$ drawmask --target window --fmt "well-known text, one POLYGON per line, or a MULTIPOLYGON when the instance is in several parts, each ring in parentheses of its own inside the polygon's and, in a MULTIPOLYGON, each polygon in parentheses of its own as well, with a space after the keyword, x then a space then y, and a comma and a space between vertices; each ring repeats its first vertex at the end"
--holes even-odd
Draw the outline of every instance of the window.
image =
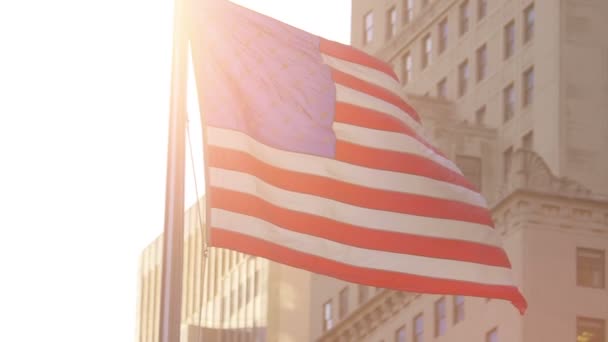
POLYGON ((438 82, 437 87, 437 96, 438 98, 445 99, 447 96, 447 80, 444 76, 444 78, 438 82))
POLYGON ((333 320, 332 315, 333 317, 332 308, 332 301, 330 300, 324 304, 323 307, 323 331, 327 331, 330 330, 333 326, 333 320))
POLYGON ((403 326, 401 326, 395 333, 395 342, 406 342, 406 329, 405 325, 403 326))
POLYGON ((523 97, 522 102, 524 107, 529 105, 533 102, 534 94, 534 67, 530 67, 524 72, 523 77, 523 97))
POLYGON ((514 114, 515 102, 515 95, 514 86, 512 83, 503 89, 503 121, 506 122, 512 118, 514 114))
POLYGON ((446 311, 445 298, 443 297, 435 302, 435 314, 434 319, 435 327, 434 329, 435 333, 435 337, 442 336, 444 335, 447 329, 446 311))
POLYGON ((407 84, 412 78, 412 74, 413 64, 411 55, 409 52, 403 56, 402 61, 403 65, 402 68, 403 72, 402 81, 403 84, 407 84))
POLYGON ((413 5, 414 0, 404 0, 403 22, 402 23, 407 24, 411 22, 413 18, 414 10, 414 3, 413 5))
POLYGON ((601 250, 585 248, 577 248, 577 285, 582 287, 601 288, 605 288, 605 251, 601 250))
POLYGON ((606 324, 605 320, 601 319, 586 318, 582 317, 577 317, 576 326, 577 324, 577 342, 602 342, 606 341, 606 324))
POLYGON ((532 2, 524 11, 524 26, 523 37, 524 43, 529 41, 533 38, 534 34, 535 13, 534 9, 534 5, 532 2))
POLYGON ((513 149, 514 148, 510 147, 504 151, 503 154, 503 180, 505 181, 507 180, 512 168, 513 150, 513 149))
POLYGON ((462 172, 465 178, 474 185, 477 190, 481 190, 482 178, 482 163, 480 158, 472 156, 456 155, 455 163, 462 172))
POLYGON ((477 17, 478 21, 482 19, 486 16, 487 12, 487 0, 478 0, 477 3, 477 17))
POLYGON ((372 42, 373 38, 373 32, 374 34, 373 27, 373 12, 371 11, 365 15, 364 20, 364 26, 365 24, 364 31, 364 44, 368 44, 372 42))
POLYGON ((478 82, 484 80, 486 76, 487 66, 487 51, 486 44, 483 44, 482 46, 478 48, 476 54, 477 70, 477 80, 478 82))
POLYGON ((422 41, 422 68, 424 68, 431 63, 432 57, 432 42, 430 33, 425 36, 424 37, 422 41))
POLYGON ((454 300, 453 313, 454 324, 458 323, 464 320, 465 316, 464 305, 464 296, 460 296, 458 295, 453 297, 454 300))
POLYGON ((364 285, 358 285, 358 303, 361 304, 367 300, 369 295, 368 287, 364 285))
POLYGON ((439 23, 438 30, 438 36, 439 34, 438 43, 438 53, 440 54, 446 50, 448 42, 448 25, 447 18, 445 18, 439 23))
POLYGON ((488 342, 498 342, 498 335, 497 328, 495 328, 486 333, 486 337, 485 341, 488 342))
POLYGON ((458 96, 462 96, 466 93, 469 76, 469 73, 468 60, 466 60, 460 64, 458 70, 459 70, 458 87, 458 96))
POLYGON ((414 318, 414 342, 423 342, 424 340, 424 335, 423 337, 424 331, 424 327, 423 314, 421 313, 414 318))
POLYGON ((397 29, 397 12, 395 7, 393 7, 388 10, 387 15, 387 39, 389 39, 393 37, 396 33, 397 29))
POLYGON ((533 133, 534 132, 530 131, 522 138, 522 147, 527 150, 532 150, 533 148, 533 133))
POLYGON ((484 125, 486 112, 486 107, 487 106, 483 105, 475 112, 475 123, 478 125, 484 125))
POLYGON ((459 10, 459 31, 460 35, 464 34, 468 31, 469 27, 469 4, 468 0, 464 0, 460 5, 459 10))
POLYGON ((513 20, 507 24, 504 28, 504 38, 503 36, 504 42, 504 59, 508 59, 509 58, 514 54, 515 42, 515 25, 513 20))
POLYGON ((347 315, 348 311, 348 287, 345 287, 340 291, 339 296, 339 319, 343 319, 347 315))

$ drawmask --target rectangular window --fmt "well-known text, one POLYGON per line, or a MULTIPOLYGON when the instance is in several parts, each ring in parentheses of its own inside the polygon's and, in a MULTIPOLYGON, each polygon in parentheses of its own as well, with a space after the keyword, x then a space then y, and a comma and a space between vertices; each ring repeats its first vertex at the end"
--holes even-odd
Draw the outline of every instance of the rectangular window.
POLYGON ((511 172, 513 160, 513 149, 514 148, 510 147, 504 151, 503 154, 503 179, 505 182, 508 178, 508 177, 511 172))
POLYGON ((477 109, 477 110, 475 114, 475 123, 478 125, 484 125, 485 121, 486 110, 486 106, 484 105, 477 109))
POLYGON ((498 342, 498 333, 497 328, 495 328, 486 333, 486 337, 485 341, 488 342, 498 342))
POLYGON ((478 48, 476 52, 476 56, 477 68, 476 67, 477 75, 477 82, 484 80, 486 78, 487 66, 487 51, 486 44, 483 44, 482 46, 478 48))
POLYGON ((372 42, 373 38, 374 31, 373 30, 373 11, 369 11, 364 17, 364 44, 366 45, 372 42))
POLYGON ((577 268, 576 272, 577 274, 577 285, 582 287, 601 288, 605 288, 605 251, 601 250, 586 248, 577 248, 577 258, 576 262, 577 268))
POLYGON ((403 326, 401 326, 395 333, 395 342, 406 342, 406 329, 405 325, 403 326))
POLYGON ((389 39, 393 37, 396 33, 397 29, 397 12, 395 7, 394 6, 388 10, 387 15, 387 39, 389 39))
POLYGON ((527 150, 532 150, 533 148, 533 133, 534 132, 530 131, 522 138, 522 147, 527 150))
POLYGON ((440 54, 446 50, 448 42, 448 23, 447 18, 445 18, 439 23, 438 30, 438 53, 440 54))
POLYGON ((515 102, 515 95, 514 86, 512 83, 503 89, 503 121, 506 122, 512 118, 514 114, 515 102))
POLYGON ((444 76, 444 78, 438 82, 437 87, 437 96, 438 98, 445 99, 447 96, 447 80, 444 76))
POLYGON ((424 327, 423 314, 421 313, 414 318, 414 342, 423 342, 424 340, 424 327))
POLYGON ((477 5, 477 17, 478 21, 479 21, 485 17, 487 13, 487 0, 478 0, 477 5))
POLYGON ((458 167, 462 172, 465 178, 474 185, 477 190, 481 190, 482 178, 482 163, 479 157, 460 155, 456 155, 455 162, 458 167))
POLYGON ((577 324, 577 341, 583 342, 606 342, 606 321, 602 319, 597 319, 581 317, 577 317, 576 326, 577 324))
POLYGON ((524 107, 529 105, 533 103, 534 95, 534 67, 530 67, 524 72, 523 77, 523 96, 522 103, 524 107))
POLYGON ((323 331, 327 331, 331 329, 332 329, 333 325, 332 301, 330 300, 323 305, 323 331))
POLYGON ((468 84, 469 75, 469 71, 468 60, 466 60, 460 64, 458 70, 459 70, 458 87, 458 96, 462 96, 466 93, 468 84))
POLYGON ((349 300, 348 295, 348 286, 342 289, 339 294, 339 318, 340 320, 346 317, 349 308, 348 307, 349 300))
POLYGON ((468 31, 469 27, 469 4, 468 0, 464 0, 460 5, 459 10, 459 31, 460 35, 464 34, 468 31))
POLYGON ((534 34, 535 14, 534 5, 532 2, 524 11, 524 26, 523 37, 524 43, 529 41, 533 38, 534 34))
POLYGON ((411 55, 408 51, 403 57, 402 60, 403 65, 402 66, 402 82, 404 85, 408 83, 412 79, 412 75, 413 63, 411 55))
POLYGON ((425 68, 431 63, 432 59, 432 42, 431 35, 430 33, 425 36, 424 37, 422 41, 422 58, 421 62, 422 68, 425 68))
POLYGON ((413 18, 414 10, 414 0, 404 0, 403 7, 403 24, 407 24, 411 22, 413 18))
POLYGON ((453 297, 453 316, 454 324, 458 323, 464 320, 465 316, 464 303, 464 296, 460 296, 458 295, 453 297))
POLYGON ((363 285, 358 285, 358 303, 361 304, 368 300, 369 294, 369 290, 367 286, 363 285))
POLYGON ((435 337, 443 336, 447 329, 446 309, 445 298, 443 297, 435 302, 435 313, 434 320, 435 326, 434 330, 435 334, 435 337))
POLYGON ((507 24, 504 28, 503 38, 504 40, 504 59, 508 59, 509 58, 514 54, 515 44, 515 24, 513 20, 507 24))

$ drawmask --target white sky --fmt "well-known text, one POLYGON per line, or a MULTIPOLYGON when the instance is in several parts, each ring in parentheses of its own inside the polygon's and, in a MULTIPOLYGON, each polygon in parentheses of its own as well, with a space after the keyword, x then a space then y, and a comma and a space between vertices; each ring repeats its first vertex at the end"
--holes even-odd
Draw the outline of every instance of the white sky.
MULTIPOLYGON (((0 341, 133 341, 135 337, 137 267, 139 252, 163 230, 166 155, 173 4, 171 0, 116 0, 94 1, 70 0, 4 0, 0 5, 0 341)), ((327 38, 348 43, 350 27, 350 0, 239 0, 244 5, 327 38)), ((189 204, 194 196, 191 173, 187 180, 189 204)), ((196 125, 195 136, 201 129, 196 125)))

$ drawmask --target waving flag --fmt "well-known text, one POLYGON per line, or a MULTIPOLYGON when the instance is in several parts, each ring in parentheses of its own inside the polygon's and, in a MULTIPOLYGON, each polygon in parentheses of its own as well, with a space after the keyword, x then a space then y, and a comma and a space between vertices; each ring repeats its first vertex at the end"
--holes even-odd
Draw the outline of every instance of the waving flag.
POLYGON ((422 293, 445 293, 507 299, 523 312, 526 306, 525 300, 513 283, 511 267, 483 198, 453 163, 424 139, 419 116, 401 97, 399 80, 388 65, 356 49, 326 40, 226 1, 194 1, 191 42, 206 144, 208 221, 212 245, 235 250, 344 280, 378 287, 422 293))

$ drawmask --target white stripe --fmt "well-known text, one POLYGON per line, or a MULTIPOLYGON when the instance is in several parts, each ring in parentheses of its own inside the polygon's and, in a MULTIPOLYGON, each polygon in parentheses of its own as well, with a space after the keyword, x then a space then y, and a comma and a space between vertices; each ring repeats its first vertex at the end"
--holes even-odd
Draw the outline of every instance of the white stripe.
POLYGON ((476 264, 468 262, 419 256, 365 249, 345 245, 332 241, 283 229, 260 219, 219 209, 212 209, 211 215, 213 227, 227 230, 260 239, 300 252, 358 267, 430 277, 434 278, 473 282, 481 284, 513 286, 510 269, 500 267, 476 264))
POLYGON ((311 174, 370 188, 382 190, 394 191, 456 201, 485 208, 486 204, 484 199, 479 193, 454 184, 411 174, 374 169, 351 164, 324 157, 281 150, 260 143, 241 132, 208 126, 208 145, 231 149, 251 154, 257 159, 275 167, 291 171, 311 174))
POLYGON ((404 214, 359 207, 334 200, 304 193, 288 191, 269 184, 247 173, 210 167, 209 172, 209 178, 211 186, 248 194, 262 199, 274 205, 285 209, 317 216, 357 226, 365 227, 370 229, 409 234, 425 237, 438 238, 472 242, 490 246, 501 247, 501 241, 495 230, 485 225, 467 222, 445 219, 404 214))
POLYGON ((384 113, 392 116, 403 122, 417 134, 421 136, 425 136, 421 125, 400 108, 392 104, 381 99, 363 92, 336 83, 336 98, 338 102, 350 103, 350 104, 384 113))
POLYGON ((324 63, 335 69, 360 79, 385 89, 400 97, 402 92, 401 85, 399 82, 384 72, 360 64, 347 61, 328 55, 322 54, 322 58, 324 63))
POLYGON ((462 175, 461 170, 450 160, 440 155, 416 139, 408 135, 395 132, 382 131, 354 125, 339 123, 333 123, 333 129, 338 139, 360 145, 381 149, 411 154, 423 157, 457 173, 462 175))

